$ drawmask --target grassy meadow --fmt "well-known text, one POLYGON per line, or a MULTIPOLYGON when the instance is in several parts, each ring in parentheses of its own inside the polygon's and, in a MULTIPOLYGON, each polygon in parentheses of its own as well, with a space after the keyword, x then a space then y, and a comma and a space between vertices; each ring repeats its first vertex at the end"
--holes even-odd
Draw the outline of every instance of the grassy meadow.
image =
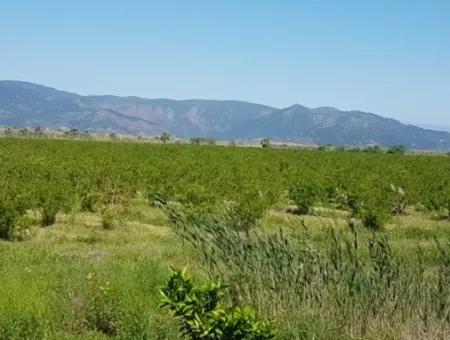
POLYGON ((97 142, 2 138, 0 144, 0 339, 179 339, 179 322, 167 308, 161 308, 161 289, 171 275, 171 268, 185 268, 197 283, 219 281, 228 285, 226 302, 253 309, 260 318, 271 322, 278 339, 450 339, 450 156, 389 155, 377 152, 239 148, 230 146, 159 145, 113 142, 97 142))

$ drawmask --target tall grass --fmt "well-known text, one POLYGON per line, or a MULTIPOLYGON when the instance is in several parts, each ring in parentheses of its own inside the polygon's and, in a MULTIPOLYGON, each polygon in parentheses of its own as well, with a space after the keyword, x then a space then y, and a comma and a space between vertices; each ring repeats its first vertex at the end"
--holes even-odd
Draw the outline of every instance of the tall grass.
POLYGON ((225 215, 197 215, 181 213, 172 209, 168 209, 173 228, 182 238, 192 244, 212 277, 220 277, 232 285, 236 299, 257 309, 259 314, 277 320, 281 333, 288 338, 326 338, 343 334, 347 338, 422 338, 436 339, 450 336, 450 245, 436 242, 432 250, 434 266, 424 265, 425 250, 417 247, 417 259, 413 261, 406 259, 393 251, 385 234, 358 231, 354 227, 348 232, 337 232, 331 228, 321 244, 315 243, 307 230, 292 230, 288 232, 281 229, 275 232, 254 231, 246 234, 230 226, 230 219, 225 215))

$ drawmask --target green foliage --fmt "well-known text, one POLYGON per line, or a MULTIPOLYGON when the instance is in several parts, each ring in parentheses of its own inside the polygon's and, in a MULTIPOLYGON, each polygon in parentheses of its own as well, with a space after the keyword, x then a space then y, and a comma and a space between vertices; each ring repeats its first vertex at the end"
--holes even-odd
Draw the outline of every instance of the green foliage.
MULTIPOLYGON (((354 225, 348 234, 330 229, 328 233, 310 234, 308 229, 272 232, 255 231, 250 235, 245 236, 227 227, 227 221, 219 217, 199 220, 172 213, 171 220, 175 231, 197 251, 211 276, 219 275, 224 280, 231 283, 233 291, 238 292, 240 301, 256 308, 258 312, 271 313, 282 316, 278 321, 289 323, 289 316, 298 321, 304 311, 324 319, 328 315, 335 320, 347 320, 341 327, 352 329, 351 334, 360 338, 366 338, 365 322, 382 318, 388 327, 398 327, 399 320, 411 320, 421 315, 429 319, 422 324, 426 329, 431 321, 447 324, 450 311, 450 301, 447 295, 450 289, 449 272, 450 244, 438 245, 440 257, 436 260, 440 268, 438 272, 424 274, 423 258, 428 252, 417 248, 418 262, 411 266, 404 263, 404 257, 394 251, 387 237, 383 234, 359 230, 354 225), (312 242, 320 236, 320 243, 312 242)), ((297 328, 297 332, 286 331, 283 335, 287 338, 295 338, 301 330, 297 328)), ((310 337, 313 330, 307 330, 310 337)))
POLYGON ((62 211, 78 205, 84 211, 96 211, 104 204, 118 204, 131 199, 139 192, 146 192, 152 187, 149 202, 158 204, 158 199, 185 202, 194 206, 198 202, 205 207, 221 206, 225 202, 240 202, 247 192, 262 192, 262 200, 274 203, 280 202, 285 192, 295 183, 308 184, 318 191, 317 202, 325 205, 336 204, 337 192, 357 196, 361 203, 373 199, 384 204, 390 201, 385 183, 396 183, 407 193, 407 204, 413 206, 422 205, 428 209, 432 206, 435 211, 445 210, 442 193, 449 180, 450 166, 446 157, 421 156, 397 157, 393 159, 383 154, 372 153, 328 152, 324 153, 308 150, 279 150, 271 149, 263 153, 253 148, 227 148, 219 147, 195 148, 189 145, 155 145, 140 143, 125 143, 60 141, 39 139, 29 140, 4 138, 1 142, 0 196, 15 196, 17 203, 29 209, 49 210, 46 223, 51 223, 59 204, 62 211), (48 202, 40 197, 55 196, 59 197, 48 202))
POLYGON ((62 206, 62 202, 56 198, 47 196, 46 197, 42 197, 40 204, 41 212, 42 216, 41 217, 41 225, 44 226, 49 226, 55 223, 57 213, 61 210, 62 206))
POLYGON ((6 318, 0 315, 0 339, 11 340, 19 340, 23 339, 32 340, 38 340, 47 339, 49 331, 47 326, 43 320, 37 316, 26 313, 17 313, 17 312, 12 315, 10 315, 6 318), (6 320, 1 320, 4 318, 6 320))
POLYGON ((289 197, 296 206, 295 213, 302 215, 307 215, 312 212, 313 206, 317 197, 317 189, 310 185, 299 185, 289 188, 289 197))
POLYGON ((16 209, 11 202, 4 200, 0 200, 0 239, 9 240, 13 238, 16 228, 16 222, 18 217, 18 213, 16 209))
POLYGON ((383 209, 384 208, 366 206, 361 213, 361 218, 364 226, 372 230, 383 230, 385 223, 389 220, 389 216, 388 212, 383 209))
POLYGON ((242 308, 232 305, 226 305, 223 301, 226 294, 226 289, 220 282, 201 285, 195 285, 192 280, 188 277, 185 271, 175 270, 172 274, 167 283, 161 290, 162 301, 161 307, 168 307, 173 313, 180 323, 180 336, 188 336, 192 339, 265 339, 272 339, 275 335, 272 326, 269 322, 259 320, 253 310, 249 308, 242 308))
POLYGON ((158 263, 189 264, 200 275, 207 275, 214 281, 219 278, 230 285, 229 294, 219 304, 225 306, 229 299, 239 305, 251 307, 259 315, 274 321, 280 338, 321 339, 392 339, 404 336, 420 339, 445 339, 450 333, 448 217, 449 213, 450 163, 446 157, 429 155, 423 156, 393 157, 373 152, 319 152, 313 150, 201 147, 188 145, 112 142, 36 140, 1 138, 0 143, 0 203, 8 209, 0 219, 11 214, 14 224, 6 223, 10 240, 28 238, 22 244, 0 241, 0 338, 51 339, 74 338, 160 339, 177 337, 176 323, 158 308, 158 288, 166 278, 165 266, 158 263), (286 195, 294 184, 311 186, 315 192, 314 204, 322 207, 315 218, 296 218, 285 215, 286 195), (105 233, 97 228, 102 206, 128 208, 138 217, 124 229, 116 222, 115 208, 111 209, 113 229, 105 233), (47 203, 52 216, 62 212, 57 226, 34 233, 28 232, 29 226, 35 224, 47 203), (401 224, 377 233, 358 227, 366 216, 375 230, 385 224, 390 215, 406 209, 410 216, 393 218, 401 224), (167 219, 159 208, 182 207, 183 214, 169 213, 177 236, 166 229, 167 219), (103 271, 105 276, 92 287, 82 279, 91 271, 103 271), (413 212, 412 208, 432 210, 432 216, 413 212), (151 208, 141 199, 149 189, 148 201, 155 206, 151 208), (342 230, 346 218, 349 222, 350 230, 342 230), (97 214, 78 214, 79 208, 97 214), (423 241, 424 250, 414 245, 423 241), (331 223, 334 229, 327 233, 326 229, 331 223), (399 186, 404 190, 405 198, 398 191, 399 186), (396 191, 388 186, 394 182, 396 191), (432 241, 438 239, 439 249, 432 241))
POLYGON ((406 150, 405 146, 401 145, 395 145, 391 147, 387 150, 388 155, 389 154, 401 155, 403 154, 407 151, 406 150))

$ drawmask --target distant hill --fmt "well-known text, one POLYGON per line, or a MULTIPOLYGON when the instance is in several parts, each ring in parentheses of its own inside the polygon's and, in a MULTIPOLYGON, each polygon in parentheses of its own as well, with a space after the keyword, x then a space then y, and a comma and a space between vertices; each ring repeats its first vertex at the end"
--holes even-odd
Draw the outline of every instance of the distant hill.
POLYGON ((325 107, 312 109, 297 104, 287 108, 281 109, 259 104, 237 101, 193 100, 147 99, 136 97, 101 96, 84 96, 30 83, 14 81, 0 81, 0 125, 20 127, 73 128, 90 131, 106 131, 130 134, 157 134, 167 132, 183 138, 196 137, 207 137, 225 139, 240 139, 244 140, 266 138, 283 141, 317 144, 350 145, 366 145, 373 144, 384 146, 402 144, 409 148, 437 150, 450 150, 450 133, 425 129, 373 114, 359 111, 341 111, 335 108, 325 107))

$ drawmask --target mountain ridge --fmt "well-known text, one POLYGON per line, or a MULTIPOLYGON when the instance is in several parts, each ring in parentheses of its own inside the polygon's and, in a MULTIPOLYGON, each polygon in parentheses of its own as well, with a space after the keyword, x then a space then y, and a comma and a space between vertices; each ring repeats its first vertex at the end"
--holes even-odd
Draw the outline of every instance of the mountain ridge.
POLYGON ((420 149, 450 150, 450 133, 426 129, 375 114, 357 110, 345 111, 326 106, 315 108, 309 108, 297 103, 285 108, 278 108, 261 104, 237 100, 189 99, 177 100, 166 98, 158 98, 152 99, 134 96, 94 95, 83 95, 29 82, 6 80, 0 82, 0 125, 20 127, 73 128, 90 131, 104 131, 137 135, 142 134, 152 135, 167 132, 182 138, 203 137, 246 140, 264 138, 269 138, 281 141, 317 144, 350 145, 372 145, 389 146, 401 144, 409 148, 420 149))

